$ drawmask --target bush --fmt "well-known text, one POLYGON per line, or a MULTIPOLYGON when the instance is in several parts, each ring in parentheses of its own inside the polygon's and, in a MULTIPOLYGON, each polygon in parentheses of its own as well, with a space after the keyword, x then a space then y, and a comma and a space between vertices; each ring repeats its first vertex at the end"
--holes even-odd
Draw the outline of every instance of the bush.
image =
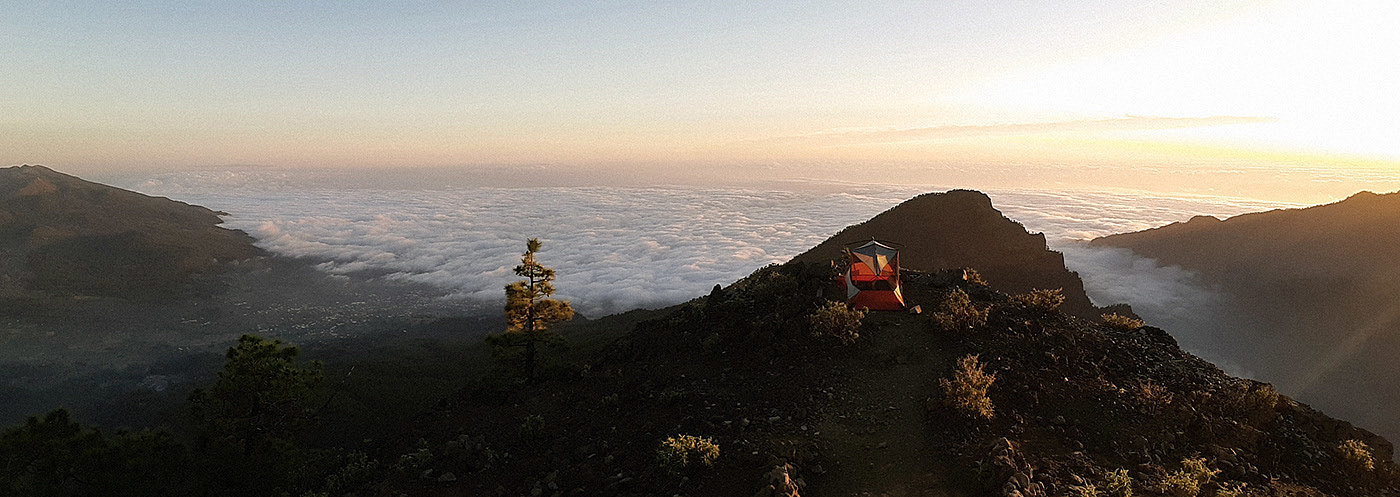
POLYGON ((991 307, 979 307, 972 303, 967 293, 960 289, 956 289, 944 296, 939 306, 939 310, 932 315, 933 322, 940 328, 946 331, 957 329, 974 328, 985 325, 991 307))
POLYGON ((964 270, 964 280, 968 283, 973 285, 986 287, 988 284, 977 270, 969 268, 964 270))
POLYGON ((1081 486, 1070 486, 1068 495, 1072 497, 1100 497, 1100 493, 1096 485, 1090 483, 1086 483, 1081 486))
POLYGON ((1368 445, 1359 440, 1351 439, 1343 442, 1336 447, 1337 454, 1344 460, 1355 467, 1366 471, 1370 471, 1374 470, 1374 459, 1368 445))
POLYGON ((820 338, 830 337, 845 345, 850 345, 858 339, 862 319, 866 314, 862 311, 849 308, 845 303, 830 300, 808 316, 812 336, 820 338))
POLYGON ((1132 497, 1132 479, 1126 469, 1120 469, 1108 473, 1104 487, 1104 492, 1107 497, 1132 497))
POLYGON ((1241 482, 1237 482, 1229 485, 1224 484, 1220 485, 1215 492, 1215 497, 1241 497, 1245 495, 1244 492, 1246 484, 1241 482))
POLYGON ((987 394, 990 387, 996 379, 995 374, 989 374, 985 372, 976 355, 970 355, 959 358, 953 380, 940 379, 940 385, 944 391, 945 401, 948 406, 963 412, 971 416, 989 419, 993 416, 994 411, 992 403, 987 394))
POLYGON ((1126 331, 1133 330, 1143 327, 1145 324, 1142 320, 1120 315, 1116 313, 1109 313, 1101 316, 1105 324, 1113 328, 1126 331))
POLYGON ((1037 289, 1028 293, 1014 296, 1012 300, 1033 309, 1039 310, 1045 312, 1054 312, 1066 301, 1061 289, 1048 290, 1044 289, 1037 289))
POLYGON ((518 433, 521 440, 528 444, 537 442, 544 438, 544 420, 542 416, 538 415, 530 415, 525 417, 518 428, 518 433))
POLYGON ((1152 409, 1159 409, 1171 404, 1174 399, 1174 394, 1161 385, 1154 382, 1149 379, 1139 382, 1136 388, 1136 393, 1138 398, 1142 404, 1152 409))
POLYGON ((719 446, 710 439, 688 435, 678 435, 665 439, 660 445, 657 455, 658 464, 665 470, 672 473, 679 473, 690 468, 712 466, 719 456, 719 446))
POLYGON ((1206 466, 1204 458, 1188 458, 1181 461, 1182 469, 1170 474, 1163 480, 1162 485, 1164 492, 1171 497, 1196 497, 1199 493, 1202 486, 1209 483, 1214 476, 1219 473, 1219 470, 1211 470, 1206 466))
POLYGON ((1279 397, 1277 392, 1270 384, 1249 382, 1251 383, 1237 385, 1227 409, 1238 416, 1243 418, 1250 424, 1259 425, 1271 420, 1277 416, 1276 407, 1279 397))

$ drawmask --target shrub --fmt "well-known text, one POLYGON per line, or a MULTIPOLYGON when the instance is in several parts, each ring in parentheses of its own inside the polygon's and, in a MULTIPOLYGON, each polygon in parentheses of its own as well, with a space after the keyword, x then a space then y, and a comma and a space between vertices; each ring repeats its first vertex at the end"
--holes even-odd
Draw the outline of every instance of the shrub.
POLYGON ((1171 497, 1197 497, 1200 491, 1200 483, 1193 477, 1185 471, 1177 471, 1167 475, 1162 482, 1162 489, 1167 496, 1171 497))
POLYGON ((962 328, 973 328, 985 325, 990 308, 986 307, 980 308, 972 303, 967 293, 960 289, 956 289, 944 296, 939 306, 939 310, 932 315, 933 322, 941 329, 949 331, 962 328))
POLYGON ((689 468, 712 466, 719 456, 719 446, 710 439, 688 435, 679 435, 665 439, 661 444, 657 453, 657 459, 660 466, 665 470, 672 473, 679 473, 689 468))
POLYGON ((1138 397, 1143 404, 1154 409, 1164 407, 1171 404, 1174 399, 1173 393, 1168 390, 1163 386, 1149 380, 1139 382, 1136 391, 1138 397))
POLYGON ((1240 497, 1244 495, 1244 491, 1246 484, 1242 482, 1238 482, 1227 485, 1223 484, 1219 486, 1215 493, 1215 497, 1240 497))
POLYGON ((1052 312, 1057 310, 1065 300, 1062 289, 1046 290, 1048 289, 1038 289, 1027 293, 1014 296, 1013 300, 1030 308, 1046 312, 1052 312))
POLYGON ((1120 469, 1108 473, 1104 487, 1104 492, 1107 497, 1132 497, 1132 479, 1126 469, 1120 469))
POLYGON ((1279 396, 1276 390, 1269 384, 1249 382, 1251 383, 1238 385, 1228 408, 1251 424, 1258 425, 1273 419, 1277 415, 1276 408, 1279 396))
POLYGON ((811 334, 817 338, 830 337, 845 345, 853 344, 858 338, 862 319, 865 315, 864 311, 851 309, 844 303, 835 301, 829 301, 810 314, 808 320, 811 327, 811 334))
POLYGON ((721 342, 721 336, 717 333, 710 333, 701 341, 702 348, 707 351, 711 351, 716 350, 721 342))
POLYGON ((1374 459, 1368 445, 1359 440, 1351 439, 1343 442, 1337 446, 1335 450, 1341 458, 1356 467, 1371 472, 1374 468, 1374 459))
POLYGON ((1081 486, 1069 486, 1069 495, 1072 497, 1100 497, 1100 493, 1096 485, 1090 483, 1086 483, 1081 486))
POLYGON ((533 443, 542 439, 544 434, 544 421, 542 416, 538 415, 528 415, 521 423, 518 428, 518 433, 521 440, 527 443, 533 443))
POLYGON ((393 466, 393 470, 409 475, 416 475, 420 473, 424 470, 430 468, 435 460, 435 456, 428 446, 427 440, 422 439, 418 439, 418 448, 413 452, 402 454, 398 459, 393 466))
POLYGON ((977 270, 969 268, 964 270, 964 280, 968 283, 978 286, 988 286, 988 284, 977 270))
POLYGON ((1142 327, 1146 324, 1142 320, 1120 315, 1116 313, 1109 313, 1101 316, 1105 324, 1113 328, 1123 330, 1134 330, 1142 327))
POLYGON ((967 355, 958 360, 956 369, 952 380, 940 379, 940 383, 945 395, 945 401, 948 406, 973 416, 989 419, 993 416, 994 411, 992 403, 987 394, 990 387, 996 379, 995 374, 989 374, 985 372, 976 355, 967 355))
POLYGON ((1196 497, 1199 493, 1202 486, 1209 483, 1214 476, 1219 473, 1219 470, 1211 470, 1206 466, 1204 458, 1188 458, 1181 461, 1182 469, 1168 475, 1162 482, 1163 489, 1170 497, 1196 497))

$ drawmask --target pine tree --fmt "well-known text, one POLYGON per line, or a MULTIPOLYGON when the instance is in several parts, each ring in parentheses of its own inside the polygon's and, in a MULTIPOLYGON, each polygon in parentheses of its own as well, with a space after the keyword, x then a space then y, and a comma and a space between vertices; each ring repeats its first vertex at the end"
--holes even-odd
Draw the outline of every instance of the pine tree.
POLYGON ((514 268, 514 273, 526 279, 505 285, 506 303, 504 308, 509 326, 505 333, 489 337, 490 343, 499 350, 508 347, 524 348, 523 366, 527 383, 535 382, 538 348, 546 343, 559 340, 558 335, 547 331, 549 324, 572 319, 575 313, 568 302, 549 298, 555 291, 552 282, 555 278, 555 271, 538 263, 536 257, 542 245, 538 239, 532 238, 527 241, 527 251, 522 255, 521 264, 514 268))

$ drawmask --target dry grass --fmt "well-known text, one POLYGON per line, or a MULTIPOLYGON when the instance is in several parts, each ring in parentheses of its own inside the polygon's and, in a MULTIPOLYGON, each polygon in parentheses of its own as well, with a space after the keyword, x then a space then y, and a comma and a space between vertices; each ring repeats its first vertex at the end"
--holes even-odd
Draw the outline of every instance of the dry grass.
POLYGON ((852 309, 844 303, 831 300, 808 316, 812 336, 820 338, 829 337, 847 345, 853 344, 859 337, 859 332, 861 321, 865 316, 864 311, 852 309))
POLYGON ((1105 324, 1113 328, 1123 330, 1134 330, 1142 327, 1146 324, 1141 320, 1113 313, 1101 315, 1105 324))
POLYGON ((1022 304, 1029 308, 1039 310, 1045 312, 1053 312, 1058 310, 1065 300, 1062 289, 1055 289, 1051 290, 1043 289, 1038 289, 1027 293, 1013 296, 1012 300, 1022 304))
POLYGON ((1202 487, 1210 482, 1213 477, 1218 474, 1220 470, 1211 470, 1205 463, 1205 458, 1188 458, 1181 461, 1182 469, 1169 474, 1163 480, 1161 484, 1162 491, 1171 497, 1194 497, 1198 496, 1202 487))
POLYGON ((710 439, 688 435, 678 435, 666 439, 661 443, 657 453, 658 464, 664 469, 670 472, 679 473, 690 468, 712 466, 719 456, 719 446, 710 439))
POLYGON ((1119 469, 1108 473, 1104 487, 1103 492, 1107 497, 1132 497, 1132 479, 1129 473, 1126 469, 1119 469))
POLYGON ((968 294, 960 289, 956 289, 944 296, 939 305, 938 311, 932 314, 932 322, 941 329, 947 331, 980 327, 985 325, 990 311, 990 306, 980 307, 972 303, 968 294))
POLYGON ((1367 471, 1372 471, 1375 467, 1374 458, 1368 445, 1359 440, 1351 439, 1343 442, 1337 446, 1335 450, 1340 457, 1355 467, 1367 471))
POLYGON ((967 355, 958 360, 953 379, 940 379, 940 384, 944 392, 946 405, 974 417, 989 419, 993 417, 994 409, 988 394, 989 389, 996 379, 996 375, 985 372, 976 355, 967 355))

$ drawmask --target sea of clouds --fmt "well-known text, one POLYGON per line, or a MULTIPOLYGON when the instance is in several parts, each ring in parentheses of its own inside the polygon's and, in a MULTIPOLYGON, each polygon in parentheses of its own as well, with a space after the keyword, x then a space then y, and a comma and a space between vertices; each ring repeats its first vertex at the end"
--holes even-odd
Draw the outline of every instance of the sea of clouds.
MULTIPOLYGON (((730 187, 661 186, 503 187, 474 186, 467 176, 435 182, 383 186, 379 181, 355 181, 356 171, 245 169, 177 171, 126 179, 121 186, 229 212, 225 225, 251 233, 262 247, 279 254, 314 259, 327 273, 368 275, 424 283, 442 289, 445 297, 488 308, 498 307, 527 237, 543 240, 542 262, 558 270, 557 293, 587 315, 595 316, 640 307, 656 307, 681 302, 707 292, 714 284, 727 284, 767 264, 783 262, 848 226, 865 220, 913 196, 947 187, 794 181, 730 187)), ((1092 299, 1099 304, 1127 302, 1153 323, 1182 319, 1182 308, 1206 305, 1212 298, 1192 273, 1160 265, 1122 250, 1089 247, 1081 241, 1108 234, 1146 229, 1204 214, 1221 217, 1287 205, 1236 198, 1161 195, 1127 191, 1060 191, 1003 189, 987 191, 997 208, 1032 231, 1045 233, 1052 247, 1065 253, 1067 265, 1081 274, 1092 299)))

